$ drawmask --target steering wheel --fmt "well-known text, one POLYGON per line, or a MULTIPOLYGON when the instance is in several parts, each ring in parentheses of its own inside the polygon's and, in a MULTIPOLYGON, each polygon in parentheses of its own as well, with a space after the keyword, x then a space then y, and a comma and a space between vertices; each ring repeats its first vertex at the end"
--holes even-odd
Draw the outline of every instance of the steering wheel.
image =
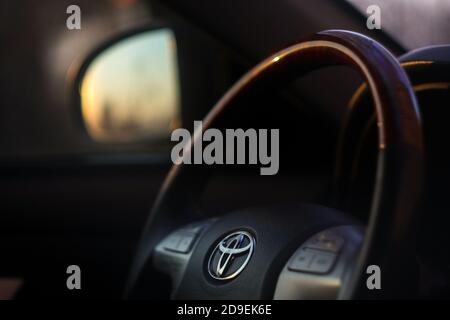
MULTIPOLYGON (((212 219, 192 222, 193 213, 212 167, 205 165, 178 164, 173 166, 162 187, 147 222, 131 271, 126 290, 127 297, 154 297, 153 293, 162 273, 169 276, 172 282, 172 299, 323 299, 388 298, 405 297, 414 287, 415 262, 412 251, 415 235, 414 222, 422 185, 423 142, 420 116, 416 100, 409 79, 395 58, 381 45, 368 37, 348 31, 331 30, 322 32, 277 53, 260 63, 241 78, 217 103, 203 121, 203 130, 214 127, 227 111, 231 110, 244 95, 268 86, 284 84, 317 68, 334 65, 347 65, 359 71, 363 76, 373 96, 378 128, 378 158, 375 183, 368 224, 364 226, 359 224, 350 216, 335 209, 313 204, 288 204, 270 207, 243 209, 212 219), (380 271, 382 282, 381 289, 367 286, 367 271, 374 267, 380 271)), ((189 157, 194 143, 201 139, 202 131, 197 129, 189 143, 190 148, 182 156, 189 157)))

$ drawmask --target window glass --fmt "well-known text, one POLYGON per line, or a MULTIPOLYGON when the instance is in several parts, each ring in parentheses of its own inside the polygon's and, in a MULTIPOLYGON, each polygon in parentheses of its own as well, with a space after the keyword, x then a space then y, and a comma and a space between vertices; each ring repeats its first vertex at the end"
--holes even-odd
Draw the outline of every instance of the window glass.
POLYGON ((81 85, 81 106, 84 123, 91 137, 99 142, 116 143, 136 142, 143 140, 153 140, 167 139, 170 133, 179 123, 180 103, 175 39, 173 33, 168 29, 146 31, 119 41, 114 45, 108 48, 93 60, 87 70, 81 85))

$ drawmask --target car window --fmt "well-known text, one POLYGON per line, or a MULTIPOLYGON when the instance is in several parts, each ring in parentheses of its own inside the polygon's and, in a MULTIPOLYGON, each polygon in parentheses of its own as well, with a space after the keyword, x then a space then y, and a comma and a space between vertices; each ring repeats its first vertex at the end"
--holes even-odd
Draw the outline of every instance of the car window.
POLYGON ((178 67, 175 36, 171 30, 167 28, 147 30, 120 40, 103 51, 90 62, 81 82, 80 89, 80 107, 84 124, 90 136, 98 142, 109 143, 126 143, 144 140, 155 141, 167 138, 171 131, 180 123, 180 108, 178 67))
POLYGON ((154 1, 138 0, 130 1, 100 0, 96 1, 82 0, 76 2, 81 11, 81 28, 72 30, 66 26, 67 8, 74 3, 65 0, 31 1, 20 2, 12 0, 0 1, 0 28, 4 30, 0 63, 0 93, 2 97, 2 107, 0 111, 0 159, 26 159, 42 157, 101 154, 148 153, 166 152, 170 144, 170 132, 185 120, 188 124, 194 119, 200 119, 230 84, 229 59, 222 47, 216 40, 188 22, 180 19, 167 9, 157 8, 154 1), (84 129, 72 100, 73 82, 81 65, 90 54, 106 43, 125 33, 152 25, 160 25, 167 29, 159 34, 168 41, 162 43, 160 54, 170 58, 156 64, 151 55, 144 57, 146 48, 137 53, 136 59, 147 59, 148 64, 134 65, 135 71, 143 77, 158 68, 167 70, 168 78, 154 77, 131 84, 122 76, 116 85, 127 88, 128 93, 124 94, 117 90, 121 107, 113 108, 110 100, 97 107, 85 109, 84 114, 95 114, 89 123, 84 122, 84 129), (149 87, 145 94, 152 97, 152 108, 147 107, 137 100, 131 102, 127 94, 139 87, 149 87), (156 79, 160 80, 157 86, 147 84, 156 79), (168 30, 172 30, 174 34, 168 36, 168 30), (129 102, 125 109, 124 100, 129 102), (168 99, 161 102, 163 96, 168 99))

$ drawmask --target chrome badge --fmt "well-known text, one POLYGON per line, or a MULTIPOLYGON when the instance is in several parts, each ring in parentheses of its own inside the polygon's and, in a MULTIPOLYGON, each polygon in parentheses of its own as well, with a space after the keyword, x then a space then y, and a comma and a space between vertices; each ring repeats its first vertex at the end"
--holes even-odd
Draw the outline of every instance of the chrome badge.
POLYGON ((246 231, 237 231, 228 235, 219 242, 214 249, 211 254, 208 261, 208 271, 211 277, 217 280, 231 280, 238 276, 245 268, 249 262, 254 250, 256 243, 255 237, 246 231))

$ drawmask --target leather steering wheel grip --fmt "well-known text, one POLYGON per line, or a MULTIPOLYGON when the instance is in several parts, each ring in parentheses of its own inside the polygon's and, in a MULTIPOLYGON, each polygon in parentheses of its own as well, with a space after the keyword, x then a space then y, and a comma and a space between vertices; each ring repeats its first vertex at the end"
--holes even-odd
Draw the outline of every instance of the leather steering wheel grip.
MULTIPOLYGON (((370 296, 363 276, 367 265, 375 264, 380 266, 383 276, 382 294, 387 297, 397 297, 404 281, 411 280, 399 278, 399 272, 404 270, 403 257, 414 238, 414 219, 422 184, 423 141, 420 115, 416 99, 407 75, 393 56, 382 45, 367 37, 353 32, 337 30, 329 30, 317 34, 301 42, 276 53, 253 68, 228 90, 212 109, 203 121, 203 130, 213 127, 226 111, 232 108, 242 96, 257 89, 271 85, 279 86, 318 68, 333 65, 347 65, 359 71, 363 76, 373 96, 378 126, 379 148, 376 180, 369 221, 362 249, 351 276, 342 289, 340 298, 365 298, 370 296)), ((173 166, 164 183, 149 217, 131 272, 127 290, 132 290, 141 274, 150 271, 145 266, 151 255, 151 250, 172 226, 186 222, 189 218, 188 211, 194 210, 196 202, 205 184, 208 174, 204 167, 179 164, 173 166)), ((200 136, 200 132, 196 132, 190 143, 191 147, 200 136)), ((257 112, 257 106, 248 106, 250 112, 257 112)), ((188 151, 184 156, 190 156, 188 151)))

